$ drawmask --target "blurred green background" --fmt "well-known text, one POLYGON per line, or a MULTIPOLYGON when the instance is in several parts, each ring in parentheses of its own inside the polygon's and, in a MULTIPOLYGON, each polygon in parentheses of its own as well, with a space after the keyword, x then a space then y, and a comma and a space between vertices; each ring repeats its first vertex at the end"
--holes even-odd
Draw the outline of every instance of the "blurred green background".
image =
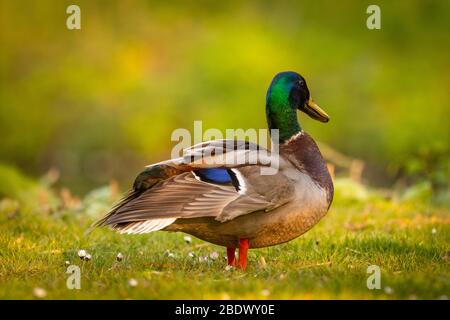
MULTIPOLYGON (((297 71, 307 79, 313 97, 330 115, 332 120, 327 126, 299 115, 302 126, 317 140, 347 155, 365 161, 363 178, 368 184, 390 188, 426 181, 436 190, 447 190, 449 168, 449 40, 450 1, 375 1, 381 7, 381 30, 368 30, 366 9, 373 1, 171 1, 164 4, 157 1, 8 1, 0 0, 0 168, 9 172, 16 170, 33 177, 39 177, 53 167, 61 173, 58 183, 80 194, 114 179, 125 189, 143 165, 169 158, 174 143, 170 141, 171 132, 177 128, 193 129, 193 120, 203 120, 203 128, 266 128, 264 109, 266 89, 275 73, 287 70, 297 71), (81 7, 81 30, 67 30, 66 25, 66 7, 75 3, 81 7)), ((1 187, 6 179, 0 179, 0 192, 7 195, 9 187, 1 187)))

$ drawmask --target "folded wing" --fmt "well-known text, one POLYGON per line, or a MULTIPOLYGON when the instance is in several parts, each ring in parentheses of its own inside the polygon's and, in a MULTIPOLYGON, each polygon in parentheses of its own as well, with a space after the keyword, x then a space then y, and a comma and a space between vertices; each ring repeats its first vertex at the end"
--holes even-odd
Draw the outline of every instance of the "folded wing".
POLYGON ((171 224, 179 218, 213 217, 217 220, 223 222, 248 213, 261 210, 268 211, 285 203, 292 199, 294 192, 294 186, 291 180, 279 171, 273 175, 261 175, 261 168, 270 163, 270 157, 274 156, 268 150, 247 142, 238 140, 217 140, 199 144, 188 149, 183 157, 149 166, 137 177, 131 194, 126 198, 101 220, 96 224, 110 226, 124 233, 143 233, 160 230, 171 224))

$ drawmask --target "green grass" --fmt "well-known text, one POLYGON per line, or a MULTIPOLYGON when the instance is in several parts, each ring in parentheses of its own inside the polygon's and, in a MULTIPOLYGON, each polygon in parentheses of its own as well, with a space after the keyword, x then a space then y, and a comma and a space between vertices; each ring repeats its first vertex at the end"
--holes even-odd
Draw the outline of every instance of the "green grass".
POLYGON ((449 266, 450 220, 448 208, 428 205, 421 201, 387 200, 373 192, 365 191, 349 195, 344 192, 351 189, 344 183, 338 183, 335 201, 329 213, 317 226, 300 238, 283 245, 250 251, 248 271, 226 270, 225 249, 194 238, 191 244, 185 243, 181 233, 159 232, 145 235, 123 236, 102 228, 85 238, 84 233, 93 220, 92 216, 103 210, 106 201, 101 199, 102 189, 84 199, 78 209, 43 210, 43 206, 18 205, 8 200, 0 201, 0 299, 33 299, 33 288, 43 288, 47 292, 46 299, 282 299, 437 299, 450 296, 450 270, 449 266), (81 267, 81 290, 69 290, 66 286, 66 260, 81 267), (367 290, 367 267, 373 263, 381 267, 381 290, 367 290), (76 254, 78 249, 84 249, 92 254, 92 261, 81 261, 76 254), (219 253, 219 259, 200 262, 198 257, 208 255, 214 251, 219 253), (125 257, 120 263, 114 258, 121 251, 125 257), (127 282, 132 278, 137 280, 137 286, 133 287, 127 282), (188 256, 189 251, 195 253, 194 259, 188 256), (173 253, 173 257, 164 253, 168 250, 173 253))

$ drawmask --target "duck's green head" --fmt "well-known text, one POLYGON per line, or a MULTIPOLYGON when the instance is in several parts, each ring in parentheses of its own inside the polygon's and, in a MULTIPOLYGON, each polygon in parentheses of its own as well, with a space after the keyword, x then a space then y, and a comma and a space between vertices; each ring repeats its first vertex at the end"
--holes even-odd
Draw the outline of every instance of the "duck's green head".
POLYGON ((296 111, 299 110, 304 112, 314 119, 324 122, 329 122, 329 117, 312 99, 305 80, 302 76, 295 72, 283 72, 276 75, 272 81, 268 90, 266 100, 266 113, 268 125, 270 129, 279 129, 279 138, 280 142, 286 141, 301 130, 300 126, 297 119, 296 111))

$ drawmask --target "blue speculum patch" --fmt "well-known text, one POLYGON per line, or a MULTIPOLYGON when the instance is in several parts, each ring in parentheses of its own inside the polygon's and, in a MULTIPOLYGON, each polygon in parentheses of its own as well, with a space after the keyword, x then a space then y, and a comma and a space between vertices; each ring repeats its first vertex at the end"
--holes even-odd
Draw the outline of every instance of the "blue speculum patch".
POLYGON ((205 169, 195 170, 195 174, 200 177, 200 179, 205 181, 224 184, 222 183, 230 183, 232 182, 232 178, 230 174, 228 169, 224 168, 207 168, 209 169, 205 169))

